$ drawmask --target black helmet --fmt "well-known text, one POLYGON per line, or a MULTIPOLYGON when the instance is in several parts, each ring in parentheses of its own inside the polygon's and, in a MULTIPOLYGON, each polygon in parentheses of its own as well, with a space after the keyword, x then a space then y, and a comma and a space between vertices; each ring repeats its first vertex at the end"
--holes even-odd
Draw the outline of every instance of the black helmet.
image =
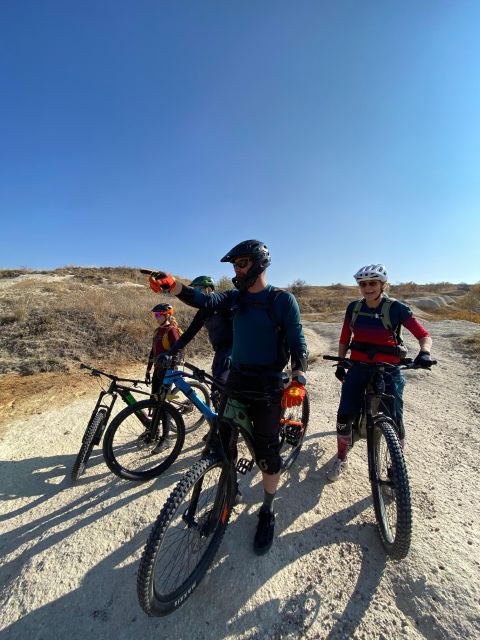
POLYGON ((252 239, 241 242, 230 250, 221 260, 221 262, 234 262, 237 258, 246 256, 252 259, 253 264, 245 276, 241 277, 235 276, 232 280, 235 287, 241 290, 245 290, 252 286, 260 274, 264 272, 267 267, 271 264, 271 257, 267 246, 261 241, 252 239))
POLYGON ((162 313, 166 315, 173 315, 174 311, 173 306, 167 303, 163 303, 165 304, 158 304, 152 308, 152 312, 162 313))
POLYGON ((209 276, 203 275, 195 278, 190 284, 191 287, 208 288, 215 289, 215 283, 213 279, 209 276))

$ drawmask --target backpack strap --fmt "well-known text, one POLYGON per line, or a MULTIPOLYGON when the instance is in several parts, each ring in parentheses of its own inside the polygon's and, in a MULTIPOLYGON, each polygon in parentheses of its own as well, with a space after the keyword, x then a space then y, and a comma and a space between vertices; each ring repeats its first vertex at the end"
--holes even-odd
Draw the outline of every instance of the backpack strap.
POLYGON ((397 302, 397 300, 387 297, 384 302, 382 309, 382 322, 385 328, 391 331, 398 345, 403 345, 402 335, 402 325, 400 321, 395 328, 391 319, 391 309, 393 305, 397 302))
POLYGON ((276 301, 282 293, 281 289, 274 287, 272 287, 268 294, 267 303, 267 313, 270 319, 274 325, 277 332, 281 332, 283 328, 281 324, 278 320, 275 313, 275 305, 276 301))
POLYGON ((353 334, 353 328, 358 316, 360 312, 360 310, 364 301, 363 299, 356 301, 354 306, 352 310, 352 315, 350 321, 350 329, 353 334))

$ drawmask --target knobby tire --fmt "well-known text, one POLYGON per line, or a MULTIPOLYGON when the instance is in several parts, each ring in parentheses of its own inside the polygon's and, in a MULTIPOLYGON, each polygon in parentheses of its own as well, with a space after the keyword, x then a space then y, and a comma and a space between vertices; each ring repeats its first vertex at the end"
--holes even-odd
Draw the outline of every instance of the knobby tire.
POLYGON ((124 479, 132 481, 144 481, 157 477, 167 469, 176 460, 182 449, 185 437, 185 429, 182 417, 176 409, 165 402, 160 408, 156 400, 150 398, 130 405, 117 414, 108 427, 103 442, 103 452, 106 464, 113 473, 124 479), (168 420, 169 430, 169 436, 165 441, 164 449, 154 453, 158 438, 154 440, 141 440, 147 430, 145 424, 137 417, 141 411, 145 415, 155 415, 154 411, 161 411, 159 428, 161 432, 164 424, 168 420), (122 438, 127 440, 121 445, 122 438))
POLYGON ((405 462, 396 431, 393 425, 385 421, 377 421, 374 427, 374 462, 377 473, 384 480, 390 478, 385 471, 385 465, 391 466, 390 479, 393 483, 393 496, 389 498, 380 484, 372 482, 372 491, 375 513, 382 543, 387 553, 394 559, 401 559, 407 556, 410 547, 412 530, 412 517, 411 498, 407 470, 405 462), (382 460, 382 446, 388 453, 389 461, 382 460), (395 518, 395 526, 391 524, 395 518))
POLYGON ((137 593, 140 605, 149 616, 166 616, 184 603, 204 577, 214 559, 227 527, 236 491, 235 472, 233 468, 223 468, 224 463, 213 454, 208 454, 196 462, 176 486, 164 506, 151 531, 142 556, 137 577, 137 593), (217 520, 211 524, 208 535, 201 536, 202 526, 208 519, 214 503, 221 505, 217 520), (187 522, 189 506, 196 495, 198 496, 197 509, 190 524, 187 522), (157 586, 161 580, 166 586, 157 586))
POLYGON ((83 437, 82 444, 73 466, 71 473, 71 478, 72 482, 76 482, 80 476, 84 473, 94 445, 99 442, 106 415, 106 410, 98 410, 89 425, 83 437))

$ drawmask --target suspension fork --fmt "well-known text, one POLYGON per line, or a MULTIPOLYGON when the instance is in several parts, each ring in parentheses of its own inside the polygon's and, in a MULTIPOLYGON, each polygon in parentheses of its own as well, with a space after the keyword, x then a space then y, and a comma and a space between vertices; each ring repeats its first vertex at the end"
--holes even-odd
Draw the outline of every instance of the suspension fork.
MULTIPOLYGON (((228 515, 231 506, 225 498, 228 494, 228 486, 229 478, 234 482, 235 469, 233 463, 224 461, 216 492, 214 503, 207 520, 202 526, 200 533, 206 537, 213 532, 219 520, 224 524, 228 515), (227 485, 227 491, 223 490, 227 485)), ((200 496, 203 486, 204 476, 195 485, 189 505, 183 516, 183 520, 187 523, 189 527, 194 528, 198 526, 198 522, 195 518, 196 513, 200 496)))
POLYGON ((81 442, 84 442, 87 432, 91 424, 99 409, 105 409, 106 413, 105 418, 103 421, 103 427, 100 434, 96 437, 97 445, 100 440, 104 430, 108 422, 109 418, 117 397, 115 383, 113 380, 109 386, 108 390, 101 390, 95 406, 92 412, 83 437, 81 442), (103 400, 107 394, 111 396, 110 404, 104 403, 103 400))
POLYGON ((378 483, 379 479, 377 470, 375 466, 374 455, 374 449, 375 445, 374 436, 375 431, 374 426, 374 421, 372 407, 372 400, 379 397, 376 393, 366 391, 365 400, 366 425, 367 437, 367 453, 368 457, 369 479, 371 483, 378 483))
POLYGON ((108 391, 102 390, 104 389, 101 390, 99 395, 95 406, 92 412, 87 425, 87 431, 101 405, 108 409, 107 405, 102 405, 102 401, 104 397, 110 393, 110 387, 108 391))

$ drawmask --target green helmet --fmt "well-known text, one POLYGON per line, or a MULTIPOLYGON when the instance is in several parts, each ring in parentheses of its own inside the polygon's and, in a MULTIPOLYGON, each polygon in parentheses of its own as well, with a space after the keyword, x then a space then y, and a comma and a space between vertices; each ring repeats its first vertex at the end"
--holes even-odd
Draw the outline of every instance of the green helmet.
POLYGON ((215 281, 209 276, 203 275, 195 278, 189 285, 195 288, 208 288, 215 289, 215 281))

